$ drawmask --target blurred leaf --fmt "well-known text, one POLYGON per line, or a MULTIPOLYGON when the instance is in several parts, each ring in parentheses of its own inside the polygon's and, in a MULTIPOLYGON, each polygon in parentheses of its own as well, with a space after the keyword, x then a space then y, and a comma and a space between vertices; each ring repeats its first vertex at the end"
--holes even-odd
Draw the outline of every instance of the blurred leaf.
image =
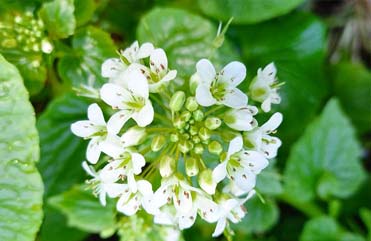
POLYGON ((335 220, 330 217, 323 216, 316 218, 312 219, 306 223, 303 231, 300 238, 300 241, 319 241, 317 240, 326 241, 364 241, 363 237, 357 234, 350 233, 345 231, 337 224, 335 220))
POLYGON ((180 9, 164 8, 154 8, 141 19, 137 31, 138 40, 142 43, 148 41, 154 43, 156 47, 162 48, 166 51, 168 58, 169 68, 178 70, 178 76, 186 76, 190 77, 196 71, 195 66, 198 60, 202 58, 212 58, 218 64, 224 64, 231 60, 236 60, 237 56, 233 51, 229 45, 225 43, 221 50, 217 51, 213 46, 213 41, 216 35, 216 29, 211 22, 203 18, 180 9), (220 51, 225 51, 221 55, 220 51))
POLYGON ((92 18, 97 7, 97 1, 95 0, 74 0, 75 2, 75 9, 74 13, 76 20, 76 24, 77 26, 81 26, 89 22, 92 18))
POLYGON ((202 11, 207 15, 217 20, 228 21, 232 16, 234 19, 233 23, 240 24, 256 23, 276 17, 287 13, 295 8, 305 0, 288 0, 284 1, 278 0, 265 0, 261 1, 251 0, 198 0, 198 3, 202 11))
POLYGON ((91 86, 100 86, 107 81, 101 75, 101 64, 107 59, 111 57, 115 57, 115 47, 108 33, 96 28, 90 26, 77 32, 73 37, 72 44, 73 50, 69 53, 61 58, 58 64, 58 72, 63 81, 68 84, 74 86, 79 86, 83 84, 91 86))
POLYGON ((79 185, 63 193, 56 196, 51 197, 48 201, 51 206, 56 208, 66 215, 68 220, 68 225, 74 227, 78 228, 85 231, 94 233, 98 233, 107 229, 111 229, 115 227, 116 208, 113 202, 108 202, 107 206, 105 207, 101 205, 97 197, 92 194, 92 190, 87 190, 87 187, 83 185, 79 185))
POLYGON ((42 200, 43 186, 41 178, 35 166, 39 158, 39 141, 37 131, 35 125, 35 114, 32 106, 28 99, 28 94, 23 84, 23 81, 17 69, 0 55, 0 131, 1 129, 0 141, 0 240, 5 241, 33 241, 42 221, 42 200))
POLYGON ((371 210, 366 208, 362 208, 360 211, 360 216, 364 224, 367 228, 368 232, 368 239, 371 240, 371 210))
POLYGON ((283 189, 281 181, 281 177, 277 170, 274 167, 274 162, 271 162, 268 167, 263 170, 257 177, 256 189, 263 194, 270 195, 278 195, 282 193, 283 189))
MULTIPOLYGON (((81 166, 82 161, 85 159, 86 141, 73 135, 70 130, 70 125, 74 122, 78 120, 86 119, 86 112, 89 102, 71 93, 53 100, 39 118, 37 124, 40 135, 41 151, 41 159, 38 166, 43 178, 45 186, 45 198, 58 194, 68 189, 75 184, 82 182, 85 177, 84 171, 81 166)), ((45 218, 46 222, 42 225, 41 240, 48 241, 74 240, 73 237, 79 237, 84 235, 66 226, 62 217, 54 211, 53 212, 48 207, 45 211, 45 218), (66 236, 49 235, 51 229, 55 233, 61 233, 66 236)))
POLYGON ((236 31, 241 44, 242 50, 247 66, 248 74, 251 78, 256 75, 256 71, 259 67, 263 67, 269 63, 274 62, 277 68, 278 80, 285 83, 279 91, 282 101, 280 105, 274 105, 274 109, 283 113, 285 119, 279 129, 279 133, 285 143, 284 147, 297 138, 302 132, 303 128, 310 122, 321 105, 323 99, 327 92, 327 84, 323 75, 323 64, 325 55, 324 50, 326 43, 325 34, 326 30, 323 24, 316 18, 310 15, 302 13, 296 13, 280 18, 259 24, 241 28, 236 28, 230 32, 236 31))
POLYGON ((74 0, 55 0, 50 2, 44 3, 40 10, 39 14, 45 25, 51 38, 57 39, 66 38, 73 34, 76 26, 76 20, 74 14, 75 7, 74 6, 74 0))
POLYGON ((247 201, 245 205, 247 210, 247 214, 242 221, 232 226, 234 228, 240 233, 260 233, 264 232, 268 230, 274 226, 278 220, 279 216, 279 210, 274 200, 266 198, 265 200, 265 204, 261 202, 258 196, 255 197, 248 201, 247 201))
POLYGON ((363 65, 359 64, 354 64, 349 62, 345 62, 335 65, 332 69, 332 73, 334 88, 334 92, 338 97, 347 114, 348 114, 357 128, 362 132, 371 130, 371 72, 366 69, 363 65))
POLYGON ((320 117, 308 126, 303 135, 292 148, 287 164, 284 176, 285 180, 285 189, 288 196, 299 202, 314 200, 317 193, 323 199, 328 199, 332 197, 346 198, 355 192, 365 178, 365 173, 361 165, 359 158, 361 154, 361 150, 358 142, 355 136, 354 130, 350 122, 340 108, 339 103, 336 99, 332 99, 327 104, 320 117))

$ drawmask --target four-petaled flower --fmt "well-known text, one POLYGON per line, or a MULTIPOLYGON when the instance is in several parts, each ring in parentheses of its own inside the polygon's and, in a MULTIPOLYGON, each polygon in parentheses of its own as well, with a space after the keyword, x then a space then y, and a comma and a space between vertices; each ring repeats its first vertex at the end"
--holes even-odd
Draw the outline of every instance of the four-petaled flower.
POLYGON ((197 75, 201 78, 196 90, 196 99, 199 104, 203 106, 210 106, 216 104, 222 104, 229 107, 238 109, 246 106, 248 99, 246 95, 240 90, 236 87, 245 79, 246 73, 246 69, 244 65, 240 62, 235 61, 230 63, 223 68, 219 73, 216 73, 215 68, 209 60, 205 59, 201 59, 196 65, 197 75))

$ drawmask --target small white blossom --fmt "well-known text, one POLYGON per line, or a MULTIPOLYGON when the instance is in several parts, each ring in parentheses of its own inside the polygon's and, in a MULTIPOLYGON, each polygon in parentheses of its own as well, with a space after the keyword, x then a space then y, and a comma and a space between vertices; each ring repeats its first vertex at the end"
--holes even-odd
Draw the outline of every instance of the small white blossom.
POLYGON ((273 63, 269 63, 263 70, 260 68, 258 69, 257 76, 250 85, 249 89, 251 94, 251 98, 254 100, 262 103, 261 107, 264 112, 269 112, 271 109, 271 104, 279 104, 281 101, 281 99, 277 92, 279 86, 276 82, 276 73, 277 71, 275 66, 273 63))
POLYGON ((124 81, 125 76, 125 72, 129 66, 124 63, 118 58, 109 58, 111 59, 108 59, 102 64, 101 69, 101 75, 106 78, 109 78, 109 82, 114 83, 120 85, 125 85, 125 79, 124 81))
POLYGON ((124 187, 126 187, 122 184, 115 183, 116 179, 115 176, 111 175, 104 170, 97 172, 90 166, 84 161, 82 165, 84 169, 89 175, 93 177, 93 179, 89 180, 89 184, 90 183, 94 185, 94 194, 98 196, 99 196, 100 203, 104 206, 106 205, 106 198, 107 194, 110 198, 114 198, 117 197, 121 194, 124 187))
POLYGON ((111 116, 107 124, 107 130, 115 134, 120 131, 123 125, 131 118, 135 120, 139 127, 144 127, 150 124, 154 117, 154 111, 150 100, 149 99, 149 93, 148 84, 145 77, 140 72, 133 71, 130 75, 130 80, 126 88, 110 83, 106 84, 101 88, 100 93, 102 100, 111 106, 115 109, 121 110, 111 116))
POLYGON ((219 219, 216 226, 214 233, 212 235, 213 237, 217 237, 221 235, 223 232, 227 224, 228 220, 232 222, 232 223, 236 223, 240 222, 243 217, 244 217, 246 213, 246 209, 244 208, 243 204, 255 194, 255 190, 251 190, 245 198, 241 199, 237 199, 233 198, 225 200, 222 200, 219 205, 220 215, 219 219))
POLYGON ((243 141, 241 136, 236 136, 230 143, 227 156, 225 160, 216 167, 213 172, 213 179, 218 183, 224 179, 227 176, 241 189, 245 192, 248 192, 253 189, 256 183, 256 176, 262 170, 269 164, 266 158, 260 152, 254 151, 247 151, 243 150, 243 141))
POLYGON ((247 106, 239 109, 232 109, 226 112, 223 119, 226 124, 231 128, 240 131, 248 131, 254 129, 258 124, 256 120, 252 117, 258 113, 258 109, 254 106, 247 106))
POLYGON ((281 123, 283 119, 282 113, 276 112, 278 113, 273 114, 269 120, 264 124, 260 127, 248 132, 244 132, 244 137, 245 143, 248 148, 249 149, 258 151, 262 153, 269 159, 275 158, 277 156, 277 152, 282 143, 280 139, 276 137, 269 135, 275 132, 275 131, 281 123))
POLYGON ((223 68, 219 73, 216 73, 215 69, 211 62, 207 59, 203 59, 198 62, 196 66, 197 70, 197 74, 200 78, 200 82, 196 90, 196 99, 199 104, 203 106, 210 106, 216 104, 222 104, 232 108, 236 108, 237 109, 245 107, 247 104, 248 99, 246 95, 240 90, 236 87, 245 79, 246 73, 246 69, 244 65, 240 62, 235 61, 230 63, 223 68))
POLYGON ((138 41, 134 41, 131 46, 122 51, 120 51, 121 54, 125 59, 128 63, 137 63, 142 59, 146 58, 151 55, 152 51, 153 53, 154 48, 153 44, 149 43, 143 43, 139 48, 139 44, 138 41))

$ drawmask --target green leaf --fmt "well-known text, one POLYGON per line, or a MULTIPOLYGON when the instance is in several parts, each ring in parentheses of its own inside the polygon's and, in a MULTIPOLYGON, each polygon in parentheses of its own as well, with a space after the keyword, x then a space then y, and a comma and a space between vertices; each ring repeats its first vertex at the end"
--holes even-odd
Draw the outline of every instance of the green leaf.
POLYGON ((73 34, 76 26, 76 22, 74 14, 75 7, 74 6, 74 0, 55 0, 50 2, 44 3, 41 8, 39 14, 45 25, 51 38, 57 39, 61 39, 66 38, 73 34))
POLYGON ((284 175, 285 187, 286 193, 293 199, 299 202, 314 200, 317 195, 324 199, 329 199, 332 197, 345 198, 353 194, 361 184, 365 178, 365 173, 361 165, 360 160, 361 151, 360 146, 355 136, 354 130, 350 122, 340 108, 339 103, 336 99, 332 99, 327 104, 320 117, 311 123, 305 131, 303 135, 292 148, 287 164, 284 175))
POLYGON ((278 0, 266 0, 262 1, 250 0, 198 0, 198 3, 202 11, 207 15, 217 20, 228 21, 232 16, 234 20, 233 23, 240 24, 256 23, 276 17, 287 13, 295 8, 305 0, 288 0, 284 1, 278 0))
POLYGON ((368 232, 368 239, 371 240, 371 210, 366 208, 361 208, 360 212, 360 216, 364 224, 367 228, 368 232))
POLYGON ((106 207, 102 206, 97 198, 92 194, 92 190, 87 190, 87 187, 83 185, 79 185, 59 195, 51 197, 49 200, 49 204, 59 210, 67 216, 69 226, 75 227, 88 232, 97 233, 101 232, 105 230, 114 228, 116 221, 115 222, 116 211, 115 213, 116 208, 113 202, 108 202, 106 207))
POLYGON ((163 48, 167 53, 169 64, 169 68, 178 70, 178 76, 189 76, 196 72, 195 65, 201 58, 213 58, 217 65, 224 64, 232 60, 236 60, 237 56, 233 51, 229 45, 225 43, 221 50, 217 51, 213 45, 213 42, 216 35, 216 29, 211 22, 201 17, 180 9, 164 8, 155 8, 141 18, 137 31, 137 37, 140 42, 150 41, 156 45, 156 47, 163 48))
MULTIPOLYGON (((75 184, 80 183, 85 179, 85 174, 81 166, 82 161, 84 161, 87 142, 73 135, 70 130, 70 125, 76 121, 86 119, 86 113, 89 103, 87 100, 75 96, 75 94, 70 93, 53 100, 39 118, 37 124, 40 135, 41 151, 41 159, 38 166, 45 183, 45 198, 61 193, 67 190, 75 184)), ((77 231, 66 226, 63 216, 59 214, 47 207, 45 211, 45 221, 42 227, 41 238, 42 241, 48 241, 77 240, 84 235, 77 231), (52 235, 59 232, 64 235, 52 235), (49 232, 54 229, 53 233, 49 232)))
POLYGON ((58 72, 64 82, 73 86, 80 86, 81 84, 99 86, 106 82, 106 79, 101 76, 101 64, 107 59, 116 56, 115 52, 116 48, 108 33, 96 28, 89 26, 89 27, 82 29, 75 34, 72 43, 73 50, 68 54, 61 58, 58 64, 58 72))
POLYGON ((39 158, 39 143, 38 134, 35 125, 35 114, 33 108, 28 99, 28 94, 25 88, 21 77, 17 69, 0 55, 0 128, 1 132, 0 139, 0 240, 5 241, 33 241, 42 221, 42 200, 43 186, 41 178, 35 166, 39 158))
POLYGON ((333 80, 334 92, 338 97, 345 111, 350 117, 357 128, 362 132, 371 130, 371 96, 370 92, 371 80, 371 72, 362 65, 348 62, 344 62, 336 65, 331 69, 333 80))
POLYGON ((364 241, 363 237, 359 235, 344 231, 337 223, 336 220, 326 216, 316 218, 312 219, 306 223, 303 231, 300 238, 300 241, 319 241, 317 240, 326 241, 364 241))
POLYGON ((275 201, 271 199, 265 199, 265 203, 262 202, 257 195, 249 201, 247 201, 245 205, 247 210, 247 213, 243 220, 232 227, 234 229, 240 233, 259 233, 264 232, 268 230, 274 226, 277 222, 279 217, 279 210, 277 206, 275 201))
POLYGON ((77 26, 81 26, 89 22, 92 18, 97 7, 97 4, 95 0, 75 0, 75 12, 74 12, 76 20, 76 24, 77 26))
POLYGON ((248 74, 251 78, 256 75, 256 71, 259 67, 263 67, 269 63, 274 62, 277 68, 278 80, 285 83, 279 91, 282 101, 280 105, 273 105, 274 109, 283 113, 285 119, 279 129, 279 133, 285 143, 284 147, 294 140, 301 134, 303 129, 312 119, 320 107, 327 92, 327 84, 324 78, 323 65, 325 55, 324 51, 326 44, 325 34, 326 30, 323 24, 316 18, 310 15, 302 13, 296 13, 284 17, 252 26, 234 29, 238 34, 245 60, 247 64, 248 74))
POLYGON ((257 177, 256 189, 261 193, 263 194, 270 195, 278 195, 282 193, 283 189, 281 181, 281 177, 277 170, 274 167, 275 162, 271 162, 268 167, 261 172, 257 177))

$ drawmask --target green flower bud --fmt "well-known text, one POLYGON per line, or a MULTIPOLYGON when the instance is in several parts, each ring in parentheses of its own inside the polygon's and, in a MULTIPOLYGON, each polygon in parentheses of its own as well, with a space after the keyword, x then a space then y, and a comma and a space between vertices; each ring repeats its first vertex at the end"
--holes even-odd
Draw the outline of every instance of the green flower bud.
POLYGON ((185 160, 185 164, 186 174, 191 177, 197 175, 199 171, 198 163, 197 159, 196 159, 192 157, 190 158, 189 158, 185 160))
POLYGON ((176 168, 176 164, 174 158, 170 156, 166 155, 162 157, 160 161, 160 173, 162 177, 168 177, 172 174, 173 174, 176 168))
POLYGON ((221 123, 222 123, 220 119, 216 117, 208 117, 205 121, 205 126, 210 130, 214 130, 218 128, 219 126, 220 128, 221 123))
POLYGON ((207 128, 203 127, 201 127, 199 133, 199 137, 202 138, 200 139, 204 141, 209 140, 210 136, 210 132, 207 128))
POLYGON ((180 152, 184 153, 188 153, 193 147, 193 145, 190 141, 186 140, 180 140, 178 146, 178 147, 180 151, 180 152))
POLYGON ((198 106, 199 106, 195 98, 196 97, 188 97, 186 101, 186 105, 185 105, 187 109, 188 110, 192 112, 196 110, 197 110, 198 106))
POLYGON ((187 140, 191 137, 190 136, 188 133, 186 133, 182 135, 183 138, 187 140))
POLYGON ((186 122, 179 117, 177 117, 173 122, 174 127, 178 129, 182 129, 186 124, 186 122))
POLYGON ((195 91, 197 87, 200 80, 199 75, 198 77, 197 73, 196 73, 192 75, 189 81, 189 85, 191 93, 194 95, 195 93, 195 91))
POLYGON ((193 136, 198 134, 198 128, 195 126, 191 126, 189 130, 189 133, 193 136))
POLYGON ((204 117, 204 113, 200 110, 197 110, 193 112, 193 117, 195 121, 202 121, 204 117))
POLYGON ((172 133, 170 136, 170 141, 173 142, 177 142, 179 140, 179 136, 175 133, 172 133))
POLYGON ((182 112, 180 117, 183 121, 187 121, 185 122, 189 121, 192 116, 192 114, 188 111, 183 111, 185 112, 182 112))
POLYGON ((157 135, 159 136, 155 136, 152 140, 151 146, 151 150, 155 152, 159 151, 164 146, 166 142, 166 138, 162 135, 157 135))
POLYGON ((195 153, 200 155, 201 154, 203 153, 204 149, 202 144, 196 144, 194 150, 195 153))
POLYGON ((201 188, 206 192, 211 195, 215 194, 215 190, 217 183, 213 181, 212 174, 212 170, 209 169, 205 169, 200 173, 198 181, 201 188))
POLYGON ((183 107, 185 100, 185 93, 182 91, 176 91, 171 98, 169 105, 170 109, 175 112, 181 110, 182 106, 183 107))
POLYGON ((193 136, 192 139, 193 143, 197 144, 198 143, 201 141, 199 137, 197 136, 193 136))
POLYGON ((223 150, 223 148, 221 144, 217 141, 213 141, 208 144, 208 148, 209 152, 214 154, 219 155, 223 150))

